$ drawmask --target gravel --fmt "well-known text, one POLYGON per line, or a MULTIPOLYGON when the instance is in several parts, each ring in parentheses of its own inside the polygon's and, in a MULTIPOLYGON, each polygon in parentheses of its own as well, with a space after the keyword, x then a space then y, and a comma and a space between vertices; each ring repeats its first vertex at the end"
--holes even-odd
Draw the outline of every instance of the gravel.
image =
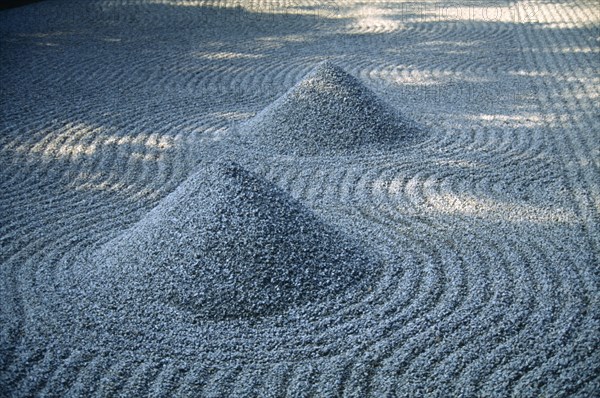
POLYGON ((290 308, 325 301, 332 296, 342 295, 348 288, 359 289, 377 273, 377 261, 342 234, 324 223, 298 202, 272 184, 231 162, 220 161, 203 166, 138 223, 91 254, 90 261, 74 273, 87 276, 76 290, 85 293, 88 285, 88 276, 93 272, 98 289, 87 292, 102 306, 115 308, 124 303, 130 303, 125 309, 128 315, 141 313, 155 302, 168 304, 188 313, 191 318, 218 321, 233 319, 258 318, 284 312, 290 308))
POLYGON ((410 143, 422 135, 414 123, 401 117, 399 113, 379 98, 356 78, 328 60, 318 65, 304 78, 283 95, 250 120, 240 125, 237 132, 244 143, 259 150, 285 155, 307 156, 316 155, 346 155, 378 150, 390 150, 410 143))
POLYGON ((0 397, 307 397, 600 397, 600 201, 597 4, 592 1, 467 2, 333 1, 49 0, 0 12, 0 397))

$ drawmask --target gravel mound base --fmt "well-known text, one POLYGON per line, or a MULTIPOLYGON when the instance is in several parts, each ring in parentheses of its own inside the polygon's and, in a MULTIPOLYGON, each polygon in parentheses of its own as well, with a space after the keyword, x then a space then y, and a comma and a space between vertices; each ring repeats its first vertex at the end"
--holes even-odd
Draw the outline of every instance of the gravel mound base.
POLYGON ((251 119, 238 127, 237 132, 246 144, 273 153, 288 155, 318 155, 347 154, 372 150, 390 150, 412 141, 420 135, 415 124, 401 118, 398 113, 380 99, 357 79, 332 63, 327 61, 316 66, 314 70, 282 96, 251 119))

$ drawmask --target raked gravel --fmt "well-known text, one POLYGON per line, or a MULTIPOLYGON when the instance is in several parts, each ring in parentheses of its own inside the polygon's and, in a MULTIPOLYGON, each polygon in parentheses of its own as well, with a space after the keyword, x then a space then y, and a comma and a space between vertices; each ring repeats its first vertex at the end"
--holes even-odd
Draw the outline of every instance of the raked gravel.
POLYGON ((465 2, 332 1, 49 0, 0 12, 0 397, 225 396, 591 397, 600 395, 600 225, 598 12, 596 1, 465 2))

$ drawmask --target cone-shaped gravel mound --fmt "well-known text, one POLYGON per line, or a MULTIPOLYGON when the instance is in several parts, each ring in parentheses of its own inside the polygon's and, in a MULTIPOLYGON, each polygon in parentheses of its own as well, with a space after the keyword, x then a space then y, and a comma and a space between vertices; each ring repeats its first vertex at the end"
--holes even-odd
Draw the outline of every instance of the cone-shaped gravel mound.
POLYGON ((275 186, 232 163, 216 163, 192 176, 131 229, 100 248, 92 258, 101 271, 100 279, 104 297, 117 302, 139 302, 138 298, 143 296, 143 302, 167 301, 202 318, 214 320, 267 316, 297 305, 325 298, 361 281, 371 266, 368 257, 349 240, 325 224, 301 205, 275 186))
POLYGON ((392 149, 400 146, 418 135, 417 130, 413 123, 403 119, 397 112, 380 99, 356 78, 330 62, 325 62, 320 64, 307 76, 282 96, 254 117, 238 128, 238 134, 250 145, 264 148, 282 154, 305 155, 344 154, 373 149, 392 149))

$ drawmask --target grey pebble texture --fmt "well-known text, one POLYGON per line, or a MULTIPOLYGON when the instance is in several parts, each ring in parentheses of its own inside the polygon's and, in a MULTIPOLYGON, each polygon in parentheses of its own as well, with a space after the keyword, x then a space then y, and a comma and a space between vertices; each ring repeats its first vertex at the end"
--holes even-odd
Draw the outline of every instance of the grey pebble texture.
POLYGON ((600 397, 600 53, 598 2, 589 0, 465 1, 335 0, 48 0, 0 12, 0 397, 600 397))

